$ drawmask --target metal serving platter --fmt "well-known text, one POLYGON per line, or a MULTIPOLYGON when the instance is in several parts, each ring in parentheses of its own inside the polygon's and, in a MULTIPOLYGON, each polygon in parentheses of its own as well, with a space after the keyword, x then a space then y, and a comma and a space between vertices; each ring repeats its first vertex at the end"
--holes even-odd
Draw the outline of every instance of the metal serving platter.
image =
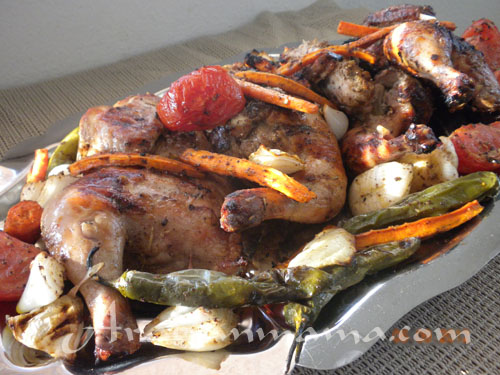
MULTIPOLYGON (((500 232, 497 227, 500 220, 500 200, 497 196, 496 202, 488 202, 481 216, 446 235, 427 241, 421 250, 409 261, 393 270, 389 270, 368 278, 361 283, 334 297, 322 312, 314 329, 305 338, 301 355, 295 360, 295 365, 315 369, 334 369, 347 364, 361 356, 379 339, 383 339, 381 333, 385 332, 404 315, 422 302, 459 285, 473 276, 493 258, 500 253, 500 232), (357 332, 361 340, 355 340, 349 332, 357 332)), ((153 359, 143 363, 131 363, 131 367, 119 369, 122 374, 142 374, 151 373, 172 374, 192 372, 198 374, 246 374, 251 367, 253 373, 280 374, 284 372, 288 350, 294 337, 289 333, 283 335, 265 350, 248 354, 230 354, 223 363, 220 370, 209 369, 193 362, 193 357, 181 359, 176 354, 153 359)), ((53 147, 70 131, 78 125, 81 112, 55 124, 42 136, 25 140, 9 151, 0 163, 0 221, 4 218, 9 207, 19 200, 19 194, 32 161, 33 149, 53 147)), ((0 373, 7 375, 20 373, 41 374, 67 374, 68 370, 59 361, 43 367, 26 369, 12 365, 0 347, 0 373)), ((174 81, 185 73, 166 77, 128 94, 151 92, 160 94, 174 81)), ((241 61, 245 55, 240 55, 222 63, 241 61)), ((390 334, 385 333, 385 338, 390 340, 390 334)), ((278 52, 280 48, 267 52, 278 52)))

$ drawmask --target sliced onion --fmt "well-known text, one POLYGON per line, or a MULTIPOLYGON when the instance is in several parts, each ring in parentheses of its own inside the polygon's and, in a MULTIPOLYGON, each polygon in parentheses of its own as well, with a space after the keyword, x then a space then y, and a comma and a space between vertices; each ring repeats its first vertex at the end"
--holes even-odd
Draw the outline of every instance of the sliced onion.
POLYGON ((2 332, 2 343, 6 357, 16 366, 25 367, 33 367, 46 365, 56 360, 46 353, 45 352, 30 348, 24 345, 15 339, 10 329, 7 325, 2 332))

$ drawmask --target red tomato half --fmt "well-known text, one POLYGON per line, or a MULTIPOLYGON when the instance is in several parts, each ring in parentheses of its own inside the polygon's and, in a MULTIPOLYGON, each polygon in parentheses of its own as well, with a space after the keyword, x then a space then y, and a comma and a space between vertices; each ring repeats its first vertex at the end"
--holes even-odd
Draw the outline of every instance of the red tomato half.
POLYGON ((189 131, 210 129, 223 124, 242 110, 246 104, 242 89, 226 70, 219 66, 207 66, 182 77, 173 83, 168 91, 157 105, 157 111, 160 119, 167 129, 174 131, 189 131))
POLYGON ((459 173, 464 174, 480 171, 500 171, 500 121, 490 125, 474 124, 463 126, 453 132, 450 136, 450 138, 454 145, 459 161, 458 169, 459 173))
POLYGON ((30 273, 30 264, 33 259, 40 251, 40 249, 32 245, 23 242, 0 230, 0 301, 17 301, 21 296, 30 273))

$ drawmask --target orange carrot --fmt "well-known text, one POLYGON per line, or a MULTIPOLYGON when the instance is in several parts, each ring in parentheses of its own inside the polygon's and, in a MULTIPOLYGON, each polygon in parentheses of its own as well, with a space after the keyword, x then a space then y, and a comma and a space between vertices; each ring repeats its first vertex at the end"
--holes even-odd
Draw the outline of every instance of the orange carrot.
POLYGON ((356 242, 356 248, 359 250, 370 246, 395 241, 400 241, 410 237, 417 237, 422 238, 427 237, 450 230, 460 225, 478 215, 484 208, 475 200, 454 211, 439 216, 426 218, 413 222, 378 230, 372 230, 355 236, 356 242))
POLYGON ((318 113, 319 109, 318 105, 305 100, 294 97, 277 91, 272 89, 263 87, 252 83, 237 79, 237 81, 243 89, 244 95, 272 104, 282 107, 306 113, 312 113, 310 114, 318 113))
POLYGON ((356 37, 362 37, 377 31, 381 28, 376 27, 361 25, 349 22, 344 21, 340 21, 337 28, 337 33, 344 35, 356 37))
POLYGON ((34 161, 29 173, 28 173, 26 182, 29 183, 44 181, 46 176, 49 160, 48 153, 48 149, 36 149, 35 152, 34 161))
POLYGON ((5 222, 4 231, 10 235, 24 242, 33 244, 40 238, 41 230, 40 223, 41 225, 41 217, 44 209, 35 201, 21 201, 9 209, 5 222))
MULTIPOLYGON (((400 24, 392 25, 388 27, 384 28, 380 28, 378 27, 361 25, 344 21, 340 21, 338 25, 337 31, 339 34, 356 37, 362 37, 366 36, 383 29, 390 29, 394 28, 400 24)), ((452 31, 456 30, 456 24, 450 21, 442 21, 428 20, 431 22, 438 22, 442 26, 452 31)))
POLYGON ((311 90, 305 86, 293 80, 276 74, 263 72, 249 71, 243 71, 235 73, 235 76, 257 84, 262 84, 273 87, 279 87, 290 94, 302 97, 307 100, 323 105, 327 105, 336 109, 336 106, 327 99, 311 90))
POLYGON ((269 187, 280 192, 290 198, 299 202, 305 203, 316 197, 316 194, 294 179, 273 168, 265 167, 248 160, 210 152, 206 151, 198 151, 191 149, 186 149, 180 157, 181 160, 194 166, 204 171, 211 172, 222 175, 226 175, 249 180, 263 186, 269 187))
POLYGON ((361 50, 357 48, 350 47, 350 43, 345 45, 333 45, 312 52, 302 57, 301 61, 292 61, 282 65, 277 70, 278 74, 287 76, 295 73, 304 67, 312 64, 322 55, 326 53, 331 52, 344 56, 355 57, 366 61, 371 64, 375 63, 375 56, 369 52, 361 50))
POLYGON ((204 175, 191 166, 183 163, 179 161, 155 155, 145 155, 130 153, 117 153, 115 154, 103 154, 91 156, 80 160, 70 165, 69 171, 72 175, 76 175, 84 173, 96 168, 115 166, 129 167, 133 166, 140 167, 189 176, 199 178, 203 177, 204 175))

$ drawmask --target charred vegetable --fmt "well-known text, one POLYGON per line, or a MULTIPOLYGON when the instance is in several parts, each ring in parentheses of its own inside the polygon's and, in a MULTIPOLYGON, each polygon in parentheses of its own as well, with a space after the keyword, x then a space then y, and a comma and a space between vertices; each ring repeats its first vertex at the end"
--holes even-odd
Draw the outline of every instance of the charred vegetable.
POLYGON ((498 193, 499 185, 498 178, 493 172, 477 172, 459 178, 432 186, 424 190, 410 195, 395 205, 379 210, 375 212, 356 216, 344 222, 341 226, 351 233, 358 234, 373 229, 383 228, 389 225, 398 224, 419 219, 424 217, 440 215, 449 211, 457 208, 473 200, 481 200, 489 197, 493 197, 498 193))
POLYGON ((53 357, 71 359, 74 357, 83 333, 83 304, 80 298, 68 295, 64 295, 48 305, 39 308, 28 313, 8 318, 7 323, 16 339, 17 340, 28 347, 46 352, 53 357))
POLYGON ((67 134, 59 144, 50 158, 48 165, 48 173, 54 168, 62 164, 69 164, 73 163, 76 159, 78 149, 79 137, 79 126, 67 134))
POLYGON ((248 305, 263 305, 269 303, 307 299, 312 297, 324 288, 336 287, 332 282, 330 275, 326 272, 318 269, 306 267, 298 267, 286 269, 275 269, 260 273, 249 279, 227 275, 221 272, 201 269, 190 269, 164 274, 154 274, 136 271, 125 271, 118 280, 109 281, 101 280, 102 283, 116 289, 125 297, 146 302, 164 305, 181 305, 195 307, 201 306, 211 308, 234 307, 248 305))
POLYGON ((217 350, 227 346, 233 342, 232 330, 236 328, 239 321, 239 316, 230 309, 223 308, 217 309, 209 309, 202 307, 194 308, 196 307, 174 306, 166 309, 144 328, 144 334, 153 344, 177 350, 185 350, 199 352, 217 350))

